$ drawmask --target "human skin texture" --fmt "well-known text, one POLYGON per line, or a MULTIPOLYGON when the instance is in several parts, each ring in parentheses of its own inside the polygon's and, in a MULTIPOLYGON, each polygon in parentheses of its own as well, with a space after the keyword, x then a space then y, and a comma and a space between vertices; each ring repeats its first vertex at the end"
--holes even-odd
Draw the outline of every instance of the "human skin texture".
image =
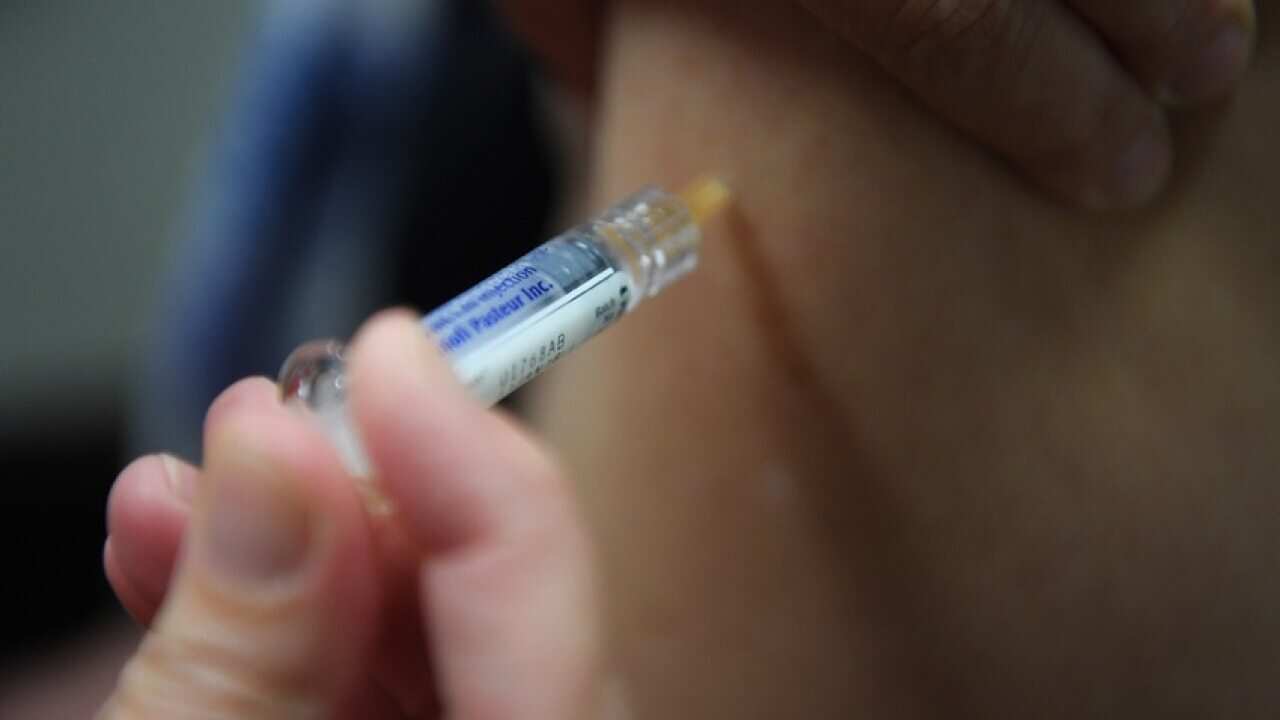
POLYGON ((1141 214, 1083 215, 1049 201, 997 159, 921 108, 882 73, 801 10, 773 0, 621 1, 609 15, 600 81, 593 189, 597 205, 654 180, 674 187, 709 170, 722 174, 738 193, 736 207, 708 238, 700 271, 573 356, 547 378, 533 400, 535 423, 580 484, 604 579, 612 654, 634 718, 920 717, 1269 717, 1280 702, 1280 534, 1280 240, 1275 177, 1280 164, 1280 57, 1265 40, 1280 24, 1262 3, 1257 63, 1231 105, 1174 118, 1178 163, 1170 192, 1141 214))
MULTIPOLYGON (((1163 190, 1173 164, 1166 107, 1203 107, 1230 95, 1249 64, 1256 30, 1255 0, 948 0, 774 0, 780 4, 798 4, 884 68, 923 103, 1024 171, 1024 175, 1064 202, 1095 209, 1143 207, 1163 190)), ((552 73, 582 91, 594 86, 601 14, 608 5, 604 0, 503 0, 500 4, 552 73)))

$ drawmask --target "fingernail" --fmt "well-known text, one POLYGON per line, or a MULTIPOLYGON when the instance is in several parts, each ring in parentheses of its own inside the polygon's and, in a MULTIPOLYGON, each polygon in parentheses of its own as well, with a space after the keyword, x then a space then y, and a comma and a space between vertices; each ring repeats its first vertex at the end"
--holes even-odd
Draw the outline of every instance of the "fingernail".
POLYGON ((1144 205, 1153 200, 1165 186, 1172 167, 1172 149, 1165 136, 1157 131, 1150 131, 1144 133, 1116 158, 1113 189, 1108 197, 1094 204, 1120 208, 1129 208, 1144 205))
POLYGON ((190 505, 194 498, 194 477, 183 466, 179 460, 169 455, 161 455, 160 458, 168 486, 172 495, 184 504, 190 505))
POLYGON ((206 535, 206 556, 213 567, 233 580, 253 582, 285 577, 303 564, 311 533, 310 517, 302 498, 288 478, 283 476, 263 458, 246 449, 218 459, 217 469, 211 473, 206 535))
POLYGON ((1192 54, 1190 62, 1174 75, 1169 86, 1169 94, 1173 102, 1180 104, 1206 102, 1223 98, 1233 89, 1247 68, 1250 59, 1252 34, 1247 23, 1237 18, 1231 18, 1224 23, 1222 27, 1192 54))

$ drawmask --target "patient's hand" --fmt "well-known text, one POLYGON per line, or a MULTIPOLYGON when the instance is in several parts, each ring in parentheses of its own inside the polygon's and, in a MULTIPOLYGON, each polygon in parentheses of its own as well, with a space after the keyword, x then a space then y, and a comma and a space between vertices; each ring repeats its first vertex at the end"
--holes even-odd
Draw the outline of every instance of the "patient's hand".
MULTIPOLYGON (((922 102, 1000 154, 1049 191, 1071 202, 1099 210, 1146 204, 1164 187, 1173 166, 1166 107, 1220 101, 1233 90, 1248 64, 1253 44, 1254 16, 1252 0, 798 0, 813 14, 871 57, 916 94, 922 102)), ((594 0, 572 0, 557 3, 507 0, 512 17, 561 77, 582 88, 591 85, 597 46, 595 28, 601 5, 594 0)))

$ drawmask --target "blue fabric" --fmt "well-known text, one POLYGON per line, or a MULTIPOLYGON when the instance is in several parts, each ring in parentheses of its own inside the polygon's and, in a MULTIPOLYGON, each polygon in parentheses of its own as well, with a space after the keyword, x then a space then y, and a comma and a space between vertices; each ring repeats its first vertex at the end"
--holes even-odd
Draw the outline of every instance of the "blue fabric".
POLYGON ((550 170, 534 118, 530 71, 525 56, 496 22, 487 4, 476 0, 282 0, 270 9, 242 82, 162 304, 163 315, 141 397, 140 451, 168 447, 195 456, 205 407, 222 389, 245 375, 274 373, 296 338, 285 309, 317 244, 336 235, 356 253, 378 249, 401 259, 378 301, 434 305, 540 235, 550 201, 550 170), (448 282, 424 282, 429 265, 449 267, 448 282), (498 214, 488 202, 496 188, 511 199, 498 214))

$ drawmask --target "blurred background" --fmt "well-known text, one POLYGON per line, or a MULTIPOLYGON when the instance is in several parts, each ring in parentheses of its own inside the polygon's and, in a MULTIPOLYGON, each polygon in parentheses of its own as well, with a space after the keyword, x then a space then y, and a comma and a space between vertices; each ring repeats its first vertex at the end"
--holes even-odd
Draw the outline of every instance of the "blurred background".
POLYGON ((429 308, 478 280, 544 235, 563 172, 543 121, 544 98, 528 58, 485 3, 474 0, 179 0, 120 0, 110 3, 45 0, 0 4, 0 397, 0 470, 5 481, 0 628, 0 718, 90 717, 138 635, 109 594, 100 566, 109 485, 130 457, 165 448, 198 462, 200 421, 211 397, 240 376, 274 372, 290 348, 311 337, 347 336, 372 309, 401 302, 429 308))

